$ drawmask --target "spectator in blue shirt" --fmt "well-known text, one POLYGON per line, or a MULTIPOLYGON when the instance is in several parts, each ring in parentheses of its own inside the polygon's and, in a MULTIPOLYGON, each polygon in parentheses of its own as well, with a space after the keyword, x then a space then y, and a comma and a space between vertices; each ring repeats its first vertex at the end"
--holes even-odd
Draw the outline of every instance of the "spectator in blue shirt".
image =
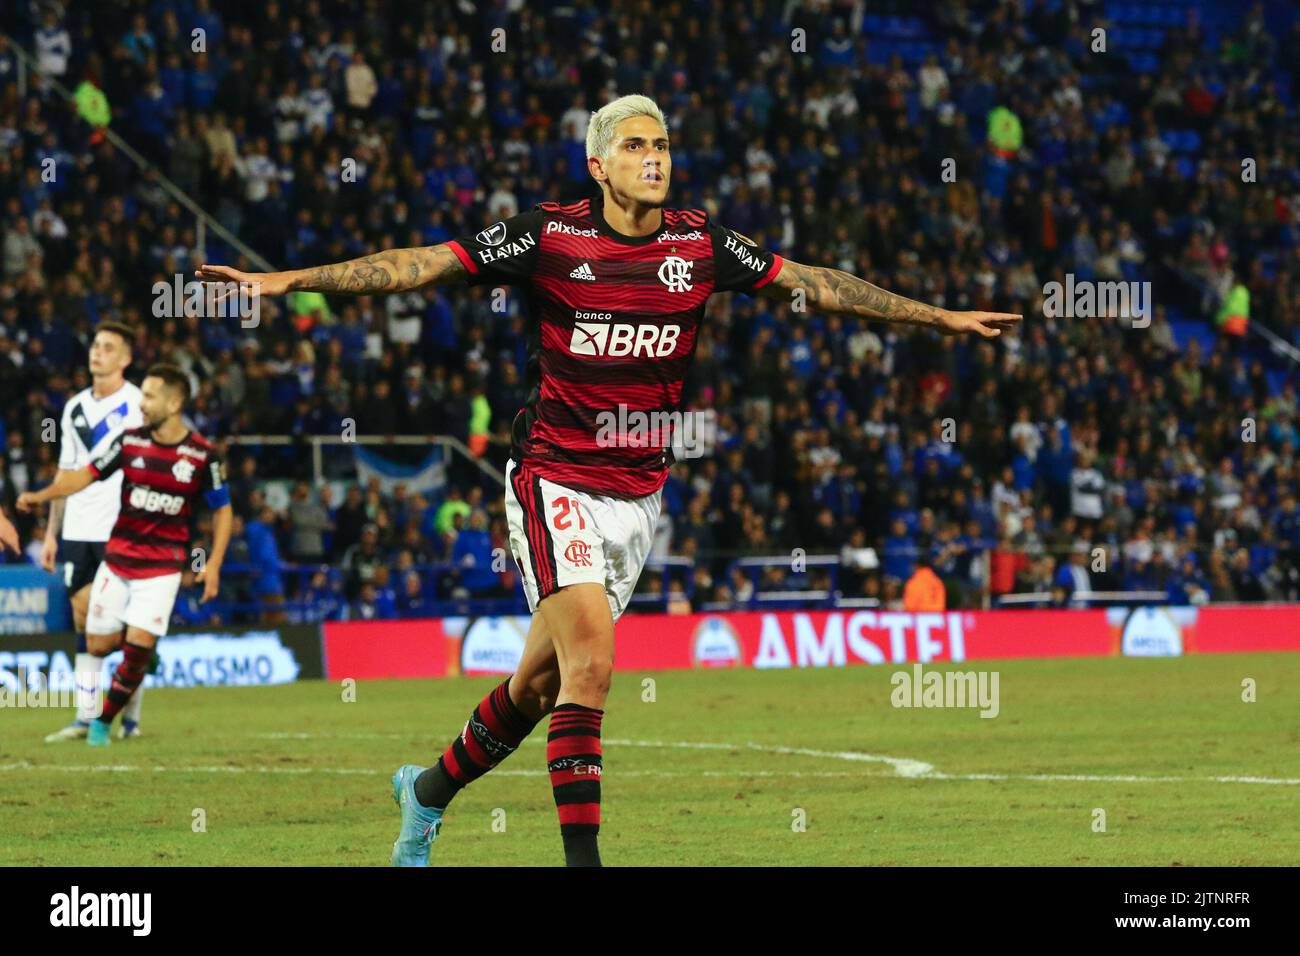
POLYGON ((884 542, 883 573, 888 576, 904 582, 910 578, 914 570, 917 551, 915 543, 902 519, 897 517, 892 523, 891 534, 884 542))
POLYGON ((474 596, 493 590, 497 585, 497 574, 492 568, 493 559, 491 539, 487 529, 487 518, 481 510, 475 510, 470 517, 469 526, 458 533, 452 549, 452 561, 459 569, 459 584, 474 596))
POLYGON ((256 519, 246 523, 245 532, 250 563, 258 572, 253 583, 253 595, 269 608, 264 612, 263 620, 268 623, 275 623, 280 619, 282 612, 278 610, 284 599, 282 572, 283 563, 280 556, 275 529, 276 518, 273 510, 268 506, 263 506, 256 519))
POLYGON ((426 616, 428 612, 423 583, 419 573, 413 570, 407 572, 402 580, 402 587, 397 599, 397 616, 404 619, 415 618, 426 616))

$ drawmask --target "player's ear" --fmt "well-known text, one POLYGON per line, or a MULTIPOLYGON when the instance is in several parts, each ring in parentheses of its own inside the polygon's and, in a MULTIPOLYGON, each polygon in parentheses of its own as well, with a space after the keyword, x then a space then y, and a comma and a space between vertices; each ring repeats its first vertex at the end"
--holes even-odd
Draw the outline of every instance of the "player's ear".
POLYGON ((604 169, 604 162, 600 157, 592 156, 588 156, 588 167, 592 178, 599 182, 605 181, 609 176, 604 169))

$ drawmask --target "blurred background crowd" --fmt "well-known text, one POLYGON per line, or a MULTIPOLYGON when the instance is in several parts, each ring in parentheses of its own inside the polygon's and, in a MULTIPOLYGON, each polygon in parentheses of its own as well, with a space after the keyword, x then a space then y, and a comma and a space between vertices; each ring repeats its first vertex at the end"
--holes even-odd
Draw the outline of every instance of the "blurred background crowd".
MULTIPOLYGON (((950 308, 1024 312, 1024 330, 997 340, 947 339, 731 295, 712 299, 687 391, 689 408, 717 410, 717 449, 673 466, 642 607, 745 606, 761 598, 904 607, 908 581, 936 574, 946 606, 1086 603, 1091 592, 1146 592, 1148 603, 1300 599, 1296 358, 1300 340, 1300 126, 1298 122, 1300 18, 1288 3, 1037 0, 913 3, 770 2, 569 3, 286 0, 11 0, 0 15, 0 29, 35 56, 40 72, 24 71, 13 45, 0 40, 0 505, 51 479, 58 451, 42 427, 88 379, 85 351, 97 321, 122 320, 136 329, 135 369, 168 359, 189 371, 196 395, 190 419, 227 454, 238 518, 221 606, 200 608, 187 589, 176 613, 188 622, 429 615, 469 599, 524 606, 506 543, 500 483, 458 455, 429 494, 357 479, 337 454, 322 477, 303 443, 317 435, 451 435, 502 471, 512 417, 523 403, 527 318, 520 296, 454 287, 365 299, 298 294, 264 307, 256 329, 231 319, 159 315, 155 284, 189 280, 203 260, 255 268, 162 187, 164 176, 274 268, 294 268, 468 235, 541 201, 593 195, 583 148, 589 113, 617 93, 647 92, 665 109, 673 142, 673 205, 694 206, 786 257, 845 269, 902 294, 950 308), (1151 283, 1144 314, 1044 315, 1045 284, 1070 281, 1151 283), (104 133, 110 127, 144 157, 141 168, 104 133), (248 438, 293 435, 284 447, 248 438)), ((32 558, 45 531, 38 521, 21 524, 32 558)))

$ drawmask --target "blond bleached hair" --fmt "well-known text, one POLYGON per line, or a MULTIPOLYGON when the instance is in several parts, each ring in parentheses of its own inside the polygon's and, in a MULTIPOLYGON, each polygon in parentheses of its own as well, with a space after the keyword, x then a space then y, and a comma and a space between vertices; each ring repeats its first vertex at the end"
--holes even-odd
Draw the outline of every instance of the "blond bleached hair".
POLYGON ((626 119, 642 115, 654 118, 667 132, 667 125, 663 112, 653 100, 644 95, 633 94, 620 97, 608 103, 592 114, 587 133, 586 146, 587 156, 607 159, 613 147, 618 125, 626 119))

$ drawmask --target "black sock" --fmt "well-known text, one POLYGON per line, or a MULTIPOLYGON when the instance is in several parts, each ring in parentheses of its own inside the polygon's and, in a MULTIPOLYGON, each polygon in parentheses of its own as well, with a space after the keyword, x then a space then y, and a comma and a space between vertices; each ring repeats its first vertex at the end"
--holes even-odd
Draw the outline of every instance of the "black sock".
POLYGON ((598 867, 602 866, 598 850, 597 833, 580 832, 576 833, 562 833, 566 862, 566 867, 598 867))
POLYGON ((426 808, 445 809, 449 802, 462 787, 447 774, 440 759, 435 765, 422 772, 417 778, 414 784, 414 790, 417 801, 426 808))
POLYGON ((564 844, 564 866, 601 866, 601 853, 595 844, 598 835, 592 834, 563 834, 564 844))

